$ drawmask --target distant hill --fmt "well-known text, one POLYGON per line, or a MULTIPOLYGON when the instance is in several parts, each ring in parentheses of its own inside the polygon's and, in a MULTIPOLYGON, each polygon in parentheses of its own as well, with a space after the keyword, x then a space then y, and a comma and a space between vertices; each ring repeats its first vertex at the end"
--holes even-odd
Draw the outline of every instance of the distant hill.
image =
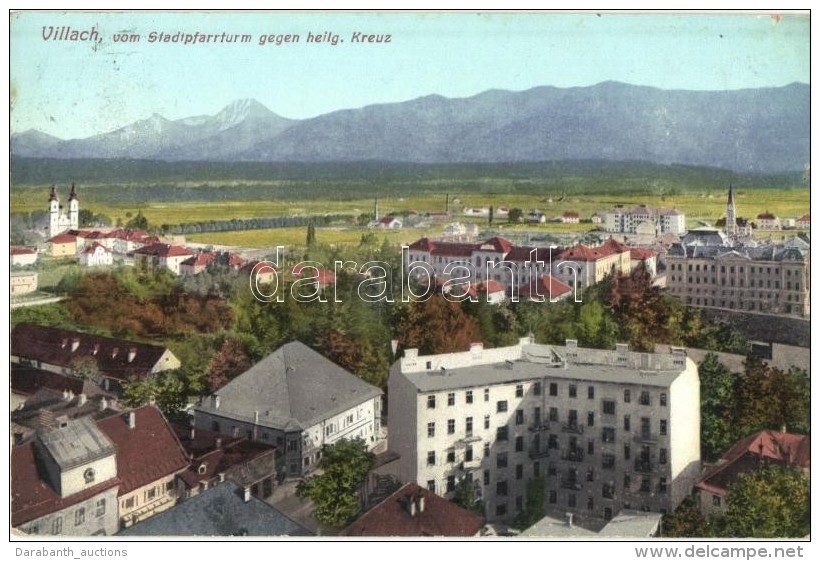
POLYGON ((111 132, 84 139, 59 140, 34 130, 11 136, 11 147, 15 157, 78 158, 116 158, 216 162, 340 162, 379 161, 415 163, 503 163, 577 160, 632 161, 717 167, 744 173, 773 173, 801 171, 809 161, 809 128, 810 87, 802 83, 783 87, 712 92, 669 90, 606 82, 594 86, 573 88, 540 87, 521 92, 494 90, 458 100, 433 95, 409 101, 337 111, 306 120, 290 120, 275 114, 254 100, 236 101, 214 116, 202 116, 171 121, 157 115, 111 132))

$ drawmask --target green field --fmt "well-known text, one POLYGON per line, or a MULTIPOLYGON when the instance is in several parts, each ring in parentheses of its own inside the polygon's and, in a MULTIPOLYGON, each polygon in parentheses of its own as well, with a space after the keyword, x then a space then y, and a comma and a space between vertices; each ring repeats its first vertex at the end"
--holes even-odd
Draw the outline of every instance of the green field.
MULTIPOLYGON (((381 214, 444 211, 448 195, 453 221, 468 221, 489 227, 487 218, 465 218, 461 210, 470 207, 537 209, 551 219, 571 210, 585 219, 618 205, 631 206, 642 204, 683 210, 690 228, 712 223, 724 215, 728 184, 733 183, 738 216, 753 219, 759 213, 770 212, 782 218, 797 218, 809 212, 810 194, 805 178, 796 173, 773 176, 743 175, 724 170, 686 166, 662 166, 642 163, 562 162, 507 164, 422 165, 365 163, 355 164, 271 164, 249 163, 225 164, 82 160, 78 161, 15 159, 10 190, 10 213, 45 212, 50 186, 56 181, 62 197, 67 194, 67 181, 76 181, 82 208, 111 218, 113 223, 125 223, 140 211, 154 227, 221 220, 324 215, 348 216, 331 224, 345 229, 317 228, 317 242, 332 244, 358 243, 364 230, 352 227, 359 216, 372 213, 376 196, 381 214)), ((304 243, 304 227, 190 234, 189 239, 198 242, 252 247, 304 243)), ((506 225, 504 217, 497 217, 493 228, 564 233, 584 232, 593 225, 538 224, 506 225)), ((408 230, 378 234, 396 242, 420 238, 422 232, 408 230)))
MULTIPOLYGON (((302 227, 265 229, 195 234, 185 238, 191 242, 249 248, 262 248, 280 246, 303 246, 306 242, 306 228, 302 227)), ((442 228, 420 230, 411 228, 398 230, 371 230, 360 228, 316 228, 316 243, 331 245, 348 245, 359 244, 363 235, 370 233, 375 235, 379 244, 386 240, 392 245, 408 244, 422 237, 439 234, 442 228)))

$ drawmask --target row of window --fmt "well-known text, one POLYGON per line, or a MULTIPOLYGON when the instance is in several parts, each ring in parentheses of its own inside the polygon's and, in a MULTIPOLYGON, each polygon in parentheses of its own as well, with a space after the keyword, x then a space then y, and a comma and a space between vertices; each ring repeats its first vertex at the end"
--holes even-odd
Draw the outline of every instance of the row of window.
MULTIPOLYGON (((651 395, 649 391, 641 391, 639 395, 639 404, 644 405, 651 405, 651 395)), ((568 396, 573 399, 578 397, 578 384, 570 383, 567 388, 568 396)), ((498 400, 496 404, 496 412, 501 413, 508 411, 508 400, 498 400)), ((436 409, 436 394, 428 394, 427 399, 427 409, 436 409)), ((549 395, 555 397, 559 395, 559 384, 554 382, 549 384, 549 395)), ((520 398, 524 396, 524 384, 517 384, 515 390, 515 397, 520 398)), ((447 396, 447 405, 453 407, 456 403, 455 392, 449 392, 447 396)), ((473 390, 466 390, 465 395, 465 403, 470 404, 474 403, 473 390)), ((537 396, 541 395, 541 382, 534 382, 532 388, 533 395, 537 396)), ((595 399, 595 386, 589 385, 587 389, 587 399, 595 399)), ((664 391, 659 396, 659 403, 662 407, 667 405, 667 395, 664 391)), ((624 389, 624 403, 631 403, 631 389, 624 389)), ((490 388, 484 388, 484 401, 488 402, 490 398, 490 388)), ((603 400, 605 412, 610 404, 614 407, 614 400, 603 400)))

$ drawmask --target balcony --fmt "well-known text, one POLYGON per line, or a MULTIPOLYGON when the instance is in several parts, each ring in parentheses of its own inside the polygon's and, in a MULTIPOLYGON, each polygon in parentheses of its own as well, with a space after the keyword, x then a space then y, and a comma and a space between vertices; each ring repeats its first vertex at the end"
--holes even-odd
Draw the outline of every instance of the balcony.
POLYGON ((561 457, 562 460, 576 462, 583 462, 585 455, 585 450, 579 447, 574 447, 576 448, 571 448, 564 453, 561 457))
POLYGON ((649 444, 657 444, 659 439, 658 434, 649 432, 642 431, 634 436, 634 440, 636 443, 649 444))
POLYGON ((527 428, 531 432, 538 432, 545 431, 549 430, 550 426, 550 421, 541 421, 539 422, 535 422, 527 428))
POLYGON ((465 460, 461 462, 459 466, 461 470, 470 470, 477 469, 481 467, 481 459, 475 457, 471 460, 465 460))
POLYGON ((651 461, 644 459, 636 459, 634 465, 634 471, 641 473, 651 473, 654 469, 651 461))
POLYGON ((529 452, 529 457, 532 459, 544 458, 549 456, 549 452, 547 448, 534 447, 530 447, 529 452))
POLYGON ((584 433, 584 426, 577 424, 563 424, 561 427, 562 432, 567 433, 579 434, 579 435, 584 433))
POLYGON ((475 434, 471 432, 464 435, 465 436, 457 440, 455 443, 456 446, 464 446, 483 440, 480 436, 475 435, 475 434))
POLYGON ((582 485, 577 479, 569 478, 562 478, 559 484, 561 488, 566 489, 578 491, 582 490, 582 485))

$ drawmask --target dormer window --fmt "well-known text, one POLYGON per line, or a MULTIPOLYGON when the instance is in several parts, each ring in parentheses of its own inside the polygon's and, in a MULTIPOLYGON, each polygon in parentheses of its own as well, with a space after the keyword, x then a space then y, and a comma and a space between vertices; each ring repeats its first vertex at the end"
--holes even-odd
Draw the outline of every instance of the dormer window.
POLYGON ((95 479, 96 474, 94 469, 93 468, 89 468, 84 471, 83 476, 84 480, 86 484, 93 483, 95 479))

